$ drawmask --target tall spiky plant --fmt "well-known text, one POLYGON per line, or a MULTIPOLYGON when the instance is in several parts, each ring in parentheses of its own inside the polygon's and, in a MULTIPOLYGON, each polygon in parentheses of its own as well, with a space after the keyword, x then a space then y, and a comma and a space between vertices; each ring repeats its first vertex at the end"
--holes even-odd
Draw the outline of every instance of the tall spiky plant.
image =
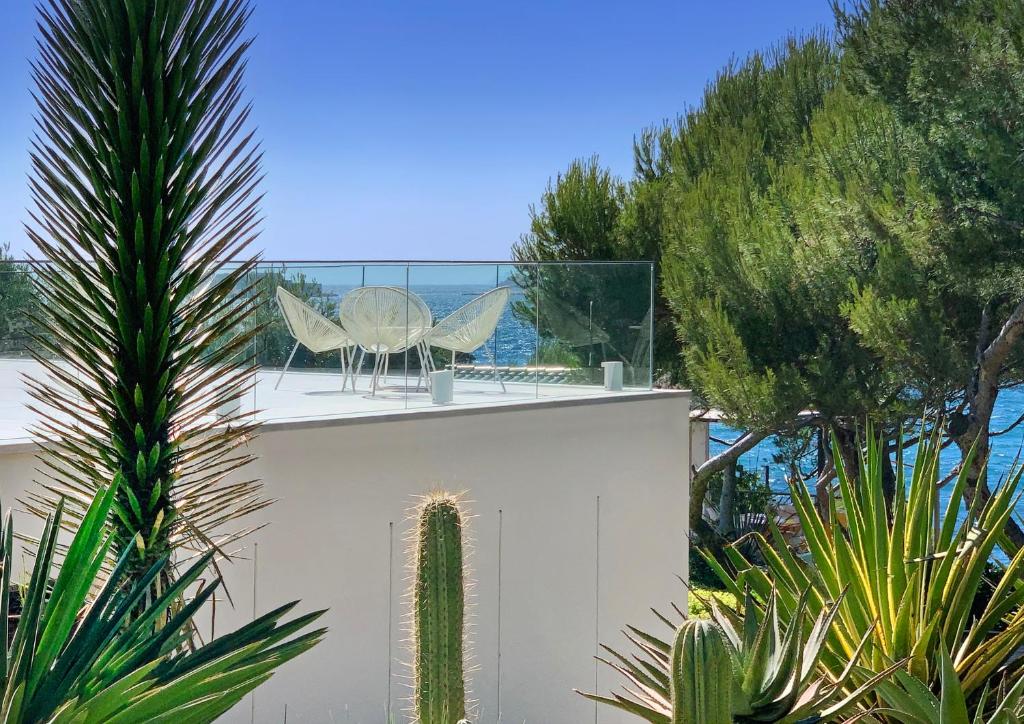
POLYGON ((254 330, 237 331, 256 303, 246 280, 254 261, 239 257, 257 234, 260 150, 245 129, 251 107, 241 105, 244 60, 251 41, 242 37, 251 9, 245 0, 48 0, 40 7, 38 59, 34 64, 38 131, 32 145, 34 211, 27 232, 46 258, 37 265, 42 314, 36 359, 46 368, 47 378, 31 381, 40 434, 50 441, 42 455, 42 490, 29 498, 29 507, 45 515, 65 496, 68 516, 81 516, 98 490, 118 475, 123 479, 112 515, 113 554, 135 550, 130 569, 136 578, 164 556, 185 547, 208 549, 248 532, 223 526, 264 505, 256 482, 231 482, 227 477, 250 459, 239 447, 254 430, 244 419, 217 419, 216 409, 245 392, 250 374, 248 351, 254 330))

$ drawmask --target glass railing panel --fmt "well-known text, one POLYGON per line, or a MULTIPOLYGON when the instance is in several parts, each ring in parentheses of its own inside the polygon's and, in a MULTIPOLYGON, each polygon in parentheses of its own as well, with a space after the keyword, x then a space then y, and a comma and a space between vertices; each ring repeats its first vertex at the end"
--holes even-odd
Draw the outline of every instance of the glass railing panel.
POLYGON ((540 340, 537 323, 537 310, 534 302, 539 283, 540 266, 536 264, 510 264, 499 265, 499 275, 503 284, 509 287, 511 291, 509 307, 502 320, 498 333, 499 362, 505 366, 510 380, 526 388, 532 388, 532 396, 537 397, 540 367, 537 362, 540 340))
POLYGON ((404 380, 404 368, 395 369, 395 357, 389 358, 390 367, 380 366, 382 383, 375 392, 370 389, 378 362, 372 345, 366 350, 342 344, 345 337, 339 314, 341 301, 355 290, 383 282, 393 282, 396 277, 392 266, 341 263, 278 263, 261 264, 258 270, 262 284, 259 320, 264 329, 258 337, 256 360, 258 369, 257 402, 260 418, 267 420, 279 420, 333 417, 405 409, 404 393, 384 389, 399 376, 404 380), (278 300, 279 288, 283 290, 284 305, 278 300))
POLYGON ((538 396, 554 397, 604 393, 605 365, 621 367, 621 389, 645 389, 650 387, 651 331, 651 266, 645 263, 556 263, 540 265, 536 274, 536 285, 527 299, 538 319, 538 347, 536 358, 539 369, 538 396))
POLYGON ((451 402, 437 401, 428 389, 420 389, 419 394, 410 396, 410 406, 423 407, 435 404, 467 405, 496 404, 534 396, 534 389, 508 381, 509 358, 501 343, 510 338, 511 306, 514 291, 501 265, 490 263, 461 263, 457 264, 413 264, 410 268, 410 293, 429 307, 434 325, 426 346, 429 350, 428 363, 434 371, 449 371, 453 376, 453 392, 451 402))
POLYGON ((31 358, 32 335, 40 332, 32 320, 37 303, 32 271, 28 264, 5 260, 0 263, 0 440, 14 441, 27 438, 31 416, 26 406, 30 399, 23 375, 28 374, 39 376, 42 370, 31 358))
POLYGON ((612 313, 617 322, 608 324, 616 335, 616 342, 619 346, 615 353, 623 362, 623 384, 626 389, 650 389, 653 385, 653 334, 654 268, 648 263, 615 266, 614 287, 617 291, 619 308, 612 313))
MULTIPOLYGON (((233 409, 220 411, 226 416, 241 410, 265 421, 325 418, 385 413, 433 406, 418 348, 400 344, 385 358, 371 344, 349 347, 343 362, 340 348, 298 344, 278 301, 278 288, 289 294, 330 327, 342 328, 339 303, 357 290, 372 287, 390 288, 406 300, 400 313, 382 324, 398 327, 391 336, 407 340, 423 334, 409 304, 419 304, 429 312, 431 326, 443 324, 453 313, 487 294, 507 290, 483 337, 454 350, 454 367, 451 345, 430 344, 429 359, 434 369, 452 368, 455 377, 452 406, 498 404, 572 395, 604 394, 602 363, 620 362, 624 389, 650 388, 650 332, 651 264, 460 263, 262 262, 239 284, 240 303, 252 303, 255 312, 239 331, 255 334, 240 358, 253 365, 253 386, 233 409)), ((21 374, 40 375, 44 372, 30 357, 31 307, 36 303, 29 264, 0 261, 0 439, 25 439, 32 419, 24 404, 29 400, 21 374)))

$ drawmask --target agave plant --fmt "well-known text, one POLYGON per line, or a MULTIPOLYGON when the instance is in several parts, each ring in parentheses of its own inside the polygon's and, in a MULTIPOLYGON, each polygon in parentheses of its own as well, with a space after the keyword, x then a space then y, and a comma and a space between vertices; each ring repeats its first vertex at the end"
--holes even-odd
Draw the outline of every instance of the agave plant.
MULTIPOLYGON (((897 461, 897 477, 891 511, 887 506, 883 490, 882 466, 885 462, 881 444, 869 434, 856 482, 840 465, 838 477, 842 515, 833 499, 829 524, 820 518, 807 489, 800 483, 791 484, 793 500, 807 540, 807 560, 791 551, 775 528, 771 540, 759 536, 759 546, 767 566, 754 566, 735 550, 726 548, 735 572, 708 560, 734 593, 750 587, 762 601, 774 596, 783 622, 794 621, 804 601, 812 614, 832 610, 830 602, 846 590, 824 644, 820 666, 838 676, 865 635, 869 643, 861 666, 872 675, 889 668, 893 662, 906 660, 906 673, 927 689, 938 691, 943 677, 943 652, 951 652, 951 665, 964 696, 973 701, 985 690, 994 691, 1005 676, 1014 681, 1024 673, 1024 660, 1015 654, 1024 644, 1024 588, 1019 582, 1024 570, 1024 550, 998 569, 996 580, 986 582, 986 572, 1019 496, 1021 470, 1017 468, 988 500, 965 508, 966 471, 955 479, 944 511, 940 509, 939 464, 940 430, 921 436, 909 478, 901 456, 897 461), (994 586, 986 603, 979 594, 984 584, 994 586)), ((902 700, 889 685, 876 690, 877 704, 883 708, 898 709, 902 700)), ((961 470, 971 469, 969 457, 961 470)))
POLYGON ((969 722, 976 724, 1009 724, 1024 721, 1024 677, 1018 677, 1015 683, 1003 678, 992 689, 986 688, 977 699, 969 704, 961 685, 948 651, 940 644, 941 682, 941 691, 938 697, 920 681, 903 671, 896 671, 894 680, 879 683, 879 688, 891 704, 874 712, 905 724, 961 724, 969 722))
MULTIPOLYGON (((810 722, 832 719, 857 708, 862 698, 896 667, 866 678, 857 686, 850 686, 866 637, 853 653, 844 670, 837 677, 822 676, 817 672, 823 646, 843 596, 810 622, 806 598, 798 601, 795 617, 785 626, 779 617, 779 595, 771 594, 764 614, 748 591, 742 613, 721 608, 713 600, 711 622, 684 621, 677 631, 674 644, 630 626, 627 636, 640 652, 631 657, 604 646, 613 659, 600 659, 628 679, 625 692, 608 695, 582 694, 588 698, 624 710, 654 724, 665 724, 694 720, 685 713, 719 711, 720 717, 707 721, 766 722, 810 722), (692 647, 699 637, 703 643, 690 654, 681 648, 688 642, 692 647), (688 686, 680 682, 681 676, 696 682, 688 686), (698 625, 705 629, 695 636, 698 625)), ((671 622, 659 614, 665 625, 675 628, 671 622)))
MULTIPOLYGON (((252 433, 251 422, 215 414, 241 395, 252 377, 247 355, 254 330, 238 331, 257 300, 246 284, 252 261, 235 262, 256 234, 260 152, 245 129, 250 109, 240 106, 245 55, 251 41, 241 37, 250 11, 244 0, 48 0, 40 6, 39 57, 33 68, 38 100, 38 134, 33 144, 31 185, 36 208, 27 232, 47 259, 36 266, 41 315, 35 355, 48 377, 30 383, 40 421, 36 432, 50 443, 43 450, 43 486, 26 504, 43 517, 66 499, 66 522, 72 526, 82 516, 98 490, 116 475, 121 478, 112 518, 112 555, 131 553, 128 574, 138 579, 182 545, 200 551, 224 545, 248 531, 232 521, 264 505, 257 484, 231 474, 250 459, 239 447, 252 433)), ((179 556, 161 570, 154 592, 169 584, 179 556)))
MULTIPOLYGON (((116 539, 105 524, 117 497, 120 480, 101 490, 87 510, 57 572, 54 561, 63 510, 60 504, 45 525, 30 578, 22 590, 21 616, 10 616, 9 597, 0 597, 0 641, 4 646, 0 660, 0 720, 12 724, 80 722, 209 722, 231 707, 284 663, 315 645, 323 635, 323 629, 299 633, 322 614, 318 612, 284 621, 295 603, 280 607, 234 632, 194 649, 189 647, 191 616, 213 596, 218 582, 202 587, 181 608, 178 604, 208 566, 210 553, 195 562, 157 598, 149 598, 152 583, 169 563, 165 555, 138 579, 129 578, 129 552, 122 553, 110 574, 100 584, 96 580, 116 539)), ((0 531, 3 590, 11 591, 14 543, 10 513, 0 531)))

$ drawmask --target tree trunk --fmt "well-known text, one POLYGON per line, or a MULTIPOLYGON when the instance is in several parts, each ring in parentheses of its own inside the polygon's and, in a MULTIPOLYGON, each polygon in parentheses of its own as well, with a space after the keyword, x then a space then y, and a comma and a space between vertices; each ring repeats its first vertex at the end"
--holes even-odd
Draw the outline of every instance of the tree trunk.
POLYGON ((833 427, 833 436, 840 453, 841 461, 834 461, 838 472, 840 463, 848 478, 852 481, 859 477, 860 463, 860 447, 857 440, 857 431, 838 423, 833 427))
POLYGON ((734 502, 737 483, 737 465, 735 460, 728 462, 723 473, 723 482, 719 502, 719 517, 717 531, 720 536, 727 538, 735 532, 734 524, 734 502))
POLYGON ((768 436, 768 432, 748 432, 743 435, 724 451, 710 458, 692 472, 690 483, 689 522, 690 531, 702 542, 710 528, 703 522, 703 509, 709 483, 712 476, 716 473, 725 469, 728 464, 735 463, 739 456, 751 449, 768 436))
MULTIPOLYGON (((745 433, 726 450, 710 458, 698 467, 691 470, 689 510, 689 525, 691 533, 700 540, 702 536, 709 528, 703 521, 703 508, 710 479, 716 473, 723 470, 729 462, 734 462, 744 453, 748 451, 770 435, 782 431, 782 428, 775 430, 757 431, 745 433)), ((807 426, 821 424, 821 417, 816 413, 806 413, 798 416, 786 430, 796 430, 807 426)))
MULTIPOLYGON (((990 428, 992 412, 997 398, 1002 367, 1024 333, 1024 300, 1016 307, 995 337, 991 339, 991 304, 984 310, 979 328, 975 367, 971 380, 965 392, 965 414, 950 423, 950 432, 964 460, 973 447, 974 457, 966 472, 967 480, 965 495, 968 505, 973 505, 976 499, 982 505, 991 495, 986 479, 990 450, 990 428)), ((1007 536, 1015 546, 1024 547, 1024 533, 1011 517, 1006 529, 1007 536)))
MULTIPOLYGON (((893 503, 896 491, 896 484, 897 476, 892 459, 893 447, 893 441, 885 438, 882 442, 882 449, 884 456, 882 471, 883 497, 890 522, 892 520, 893 508, 893 503)), ((901 441, 896 440, 897 444, 901 441)))
POLYGON ((823 522, 827 525, 830 521, 830 508, 829 499, 831 495, 831 489, 830 482, 835 473, 835 467, 833 463, 831 453, 826 442, 826 433, 824 425, 817 430, 817 481, 815 487, 815 507, 823 522))

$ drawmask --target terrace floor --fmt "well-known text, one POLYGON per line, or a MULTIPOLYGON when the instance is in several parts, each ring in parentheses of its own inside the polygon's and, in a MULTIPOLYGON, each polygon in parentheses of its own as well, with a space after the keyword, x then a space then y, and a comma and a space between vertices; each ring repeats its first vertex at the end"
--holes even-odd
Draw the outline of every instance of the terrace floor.
MULTIPOLYGON (((407 379, 402 372, 393 372, 373 397, 369 393, 369 373, 357 379, 357 392, 353 393, 350 386, 342 392, 340 371, 316 371, 290 370, 275 391, 279 370, 257 371, 255 388, 240 402, 245 411, 255 410, 256 417, 264 422, 307 421, 413 413, 431 410, 477 407, 495 407, 561 400, 575 400, 651 393, 645 390, 633 389, 622 392, 607 392, 600 386, 527 382, 507 382, 505 391, 493 380, 456 378, 453 404, 442 406, 433 404, 429 392, 415 388, 417 382, 414 374, 407 379)), ((0 445, 29 442, 33 438, 27 431, 37 417, 26 405, 31 401, 22 376, 42 377, 43 371, 39 363, 24 359, 0 359, 0 445)))

